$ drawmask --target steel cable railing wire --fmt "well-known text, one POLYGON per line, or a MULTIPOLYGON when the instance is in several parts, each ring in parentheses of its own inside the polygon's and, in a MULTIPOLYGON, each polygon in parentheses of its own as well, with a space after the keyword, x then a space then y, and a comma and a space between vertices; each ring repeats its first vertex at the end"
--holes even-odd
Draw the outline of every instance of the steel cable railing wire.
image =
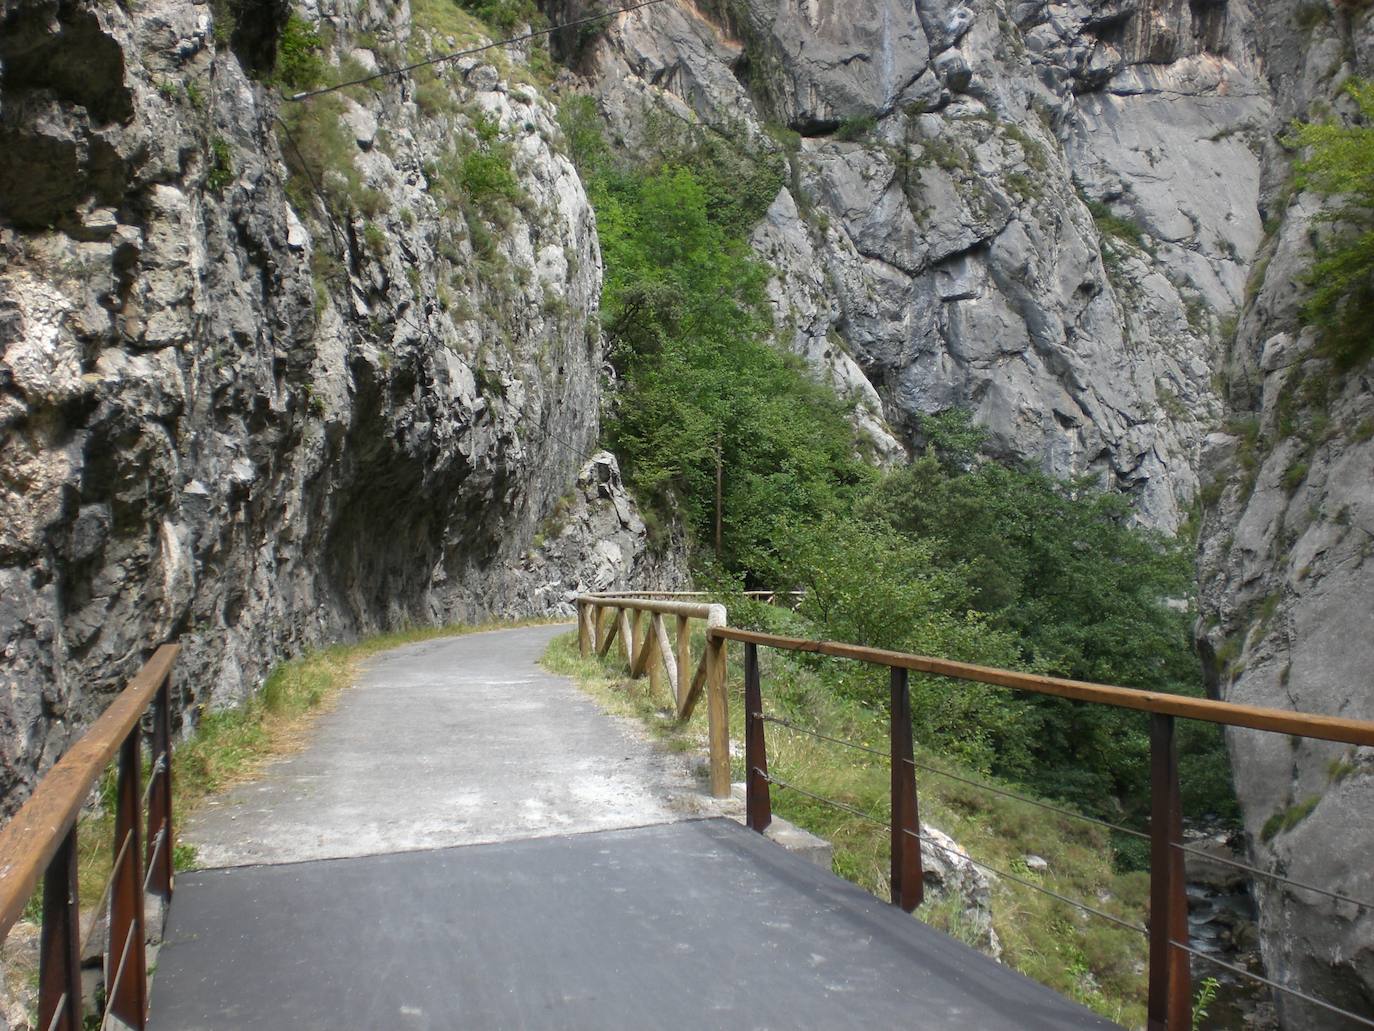
POLYGON ((1374 903, 1326 889, 1273 872, 1264 870, 1239 861, 1215 855, 1175 842, 1171 846, 1188 855, 1215 862, 1271 880, 1323 895, 1333 899, 1349 903, 1366 910, 1374 910, 1374 903))
POLYGON ((130 829, 126 833, 120 848, 116 855, 115 860, 110 873, 105 881, 99 901, 92 911, 93 915, 86 939, 80 944, 83 954, 90 944, 92 936, 97 932, 108 901, 111 895, 114 881, 124 861, 135 833, 130 829))
MULTIPOLYGON (((921 761, 911 761, 914 767, 972 787, 1038 807, 1069 818, 1092 824, 1145 841, 1150 840, 1147 833, 1115 823, 1072 811, 1046 802, 974 780, 921 761)), ((1315 893, 1368 910, 1374 910, 1374 903, 1253 866, 1234 859, 1214 855, 1180 843, 1174 843, 1173 847, 1186 854, 1205 860, 1212 861, 1273 881, 1315 893)), ((837 738, 801 726, 783 718, 764 713, 754 713, 755 717, 804 735, 865 752, 888 759, 888 753, 859 743, 837 738)))
MULTIPOLYGON (((904 829, 904 834, 954 857, 964 859, 983 870, 1016 883, 1116 925, 1147 937, 1148 929, 1081 901, 1062 894, 1011 872, 977 859, 930 836, 904 829)), ((1374 1020, 1360 1016, 1335 1005, 1210 955, 1189 945, 1171 939, 1170 945, 1221 968, 1373 1029, 1374 1020)), ((812 799, 891 831, 891 824, 855 807, 810 791, 754 767, 753 772, 769 783, 812 799)), ((1208 858, 1216 858, 1175 843, 1175 848, 1208 858)), ((1364 905, 1358 901, 1336 893, 1313 888, 1322 893, 1364 905)), ((868 751, 877 750, 834 739, 829 739, 868 751)), ((770 722, 783 722, 773 717, 770 722)), ((1242 864, 1229 864, 1251 869, 1242 864)), ((756 718, 767 718, 756 713, 756 718)))
POLYGON ((106 986, 107 992, 101 1026, 105 1026, 112 1011, 123 978, 123 974, 130 954, 132 941, 139 925, 136 920, 130 923, 125 939, 118 964, 115 970, 113 978, 109 979, 106 986))
POLYGON ((69 996, 68 992, 63 992, 59 998, 52 1017, 47 1027, 47 1031, 54 1031, 62 1022, 67 1015, 69 996))
POLYGON ((1374 1028, 1374 1019, 1359 1015, 1305 993, 1299 990, 1275 981, 1241 967, 1228 963, 1193 947, 1171 939, 1169 944, 1197 958, 1235 974, 1265 985, 1275 990, 1294 997, 1358 1023, 1362 1026, 1374 1028))
MULTIPOLYGON (((964 852, 954 849, 931 837, 904 829, 905 834, 922 842, 928 843, 946 853, 966 860, 978 867, 996 875, 1003 877, 1124 928, 1144 935, 1148 933, 1145 927, 1129 922, 1097 908, 975 859, 964 852)), ((809 791, 767 773, 756 767, 752 771, 769 783, 797 793, 853 815, 890 831, 891 824, 857 808, 809 791)))
POLYGON ((884 758, 889 758, 889 753, 872 747, 834 737, 800 726, 782 718, 763 713, 753 713, 754 717, 789 729, 808 736, 868 753, 884 758))
MULTIPOLYGON (((1144 832, 1080 813, 1004 789, 982 783, 929 764, 914 760, 910 763, 915 767, 967 785, 1044 809, 1066 817, 1095 825, 1144 840, 1149 840, 1149 835, 1144 832)), ((802 734, 889 759, 889 753, 872 747, 830 736, 798 725, 782 718, 762 713, 755 713, 755 717, 802 734)))
POLYGON ((163 769, 165 753, 160 753, 158 759, 150 766, 147 782, 142 793, 141 806, 146 808, 159 776, 163 769))
POLYGON ((143 884, 144 893, 147 894, 153 877, 157 870, 157 865, 152 861, 159 857, 166 837, 166 827, 158 831, 154 839, 153 846, 149 853, 149 860, 143 884))
POLYGON ((284 100, 298 102, 314 97, 427 67, 456 60, 508 45, 527 41, 568 29, 607 20, 662 3, 669 0, 643 0, 637 3, 539 29, 533 29, 525 33, 456 52, 434 56, 396 68, 387 69, 348 81, 284 96, 284 100))

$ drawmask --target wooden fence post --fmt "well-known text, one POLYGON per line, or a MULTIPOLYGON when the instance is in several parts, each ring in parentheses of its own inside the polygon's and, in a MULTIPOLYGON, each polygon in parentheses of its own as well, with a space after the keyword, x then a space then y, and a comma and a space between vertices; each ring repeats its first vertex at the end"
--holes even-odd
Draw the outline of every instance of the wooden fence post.
POLYGON ((649 613, 648 618, 648 624, 646 628, 646 639, 644 647, 646 652, 646 662, 650 683, 651 697, 658 699, 662 683, 662 672, 660 666, 659 641, 658 632, 661 628, 662 617, 656 613, 649 613))
POLYGON ((676 659, 678 674, 677 687, 676 710, 680 717, 682 713, 684 701, 689 690, 693 671, 690 652, 690 626, 688 617, 680 615, 677 617, 676 634, 676 659))
MULTIPOLYGON (((634 633, 630 611, 623 607, 617 608, 619 627, 619 638, 620 648, 627 665, 632 663, 634 658, 634 633)), ((634 618, 638 619, 636 613, 634 618)))
POLYGON ((589 653, 590 645, 590 627, 588 621, 591 608, 591 604, 579 601, 577 605, 578 640, 580 657, 587 658, 589 653))

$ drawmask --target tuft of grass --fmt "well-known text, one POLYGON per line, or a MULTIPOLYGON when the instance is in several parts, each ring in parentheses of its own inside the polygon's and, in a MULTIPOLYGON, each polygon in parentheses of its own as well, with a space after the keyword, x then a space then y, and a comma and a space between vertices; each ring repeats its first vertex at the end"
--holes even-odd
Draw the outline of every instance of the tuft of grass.
MULTIPOLYGON (((922 819, 946 831, 976 859, 1002 869, 1024 869, 1024 855, 1035 852, 1051 861, 1046 886, 1140 924, 1145 919, 1149 874, 1117 869, 1112 840, 1106 830, 918 769, 918 791, 922 819)), ((1004 962, 1126 1026, 1144 1026, 1145 941, 1133 932, 1093 920, 1038 892, 1003 879, 994 881, 991 898, 993 925, 1003 945, 1004 962)), ((877 758, 771 724, 767 728, 770 772, 809 791, 831 798, 885 821, 889 818, 890 773, 877 758)), ((639 718, 653 736, 671 751, 706 750, 705 704, 685 724, 675 720, 666 688, 655 697, 648 678, 629 681, 617 644, 606 660, 580 658, 575 632, 554 639, 542 664, 552 672, 573 677, 609 712, 639 718)), ((885 751, 888 732, 886 716, 834 695, 804 660, 762 650, 760 654, 765 710, 822 733, 885 751)), ((889 891, 889 831, 885 827, 777 787, 772 794, 774 813, 831 841, 834 872, 885 899, 889 891)), ((915 916, 965 942, 974 942, 977 932, 955 898, 930 896, 915 916)), ((731 645, 731 739, 743 740, 741 656, 731 645)), ((1005 785, 918 745, 916 760, 980 784, 1005 785)), ((694 627, 692 656, 699 657, 705 636, 694 627)), ((733 759, 735 780, 743 780, 743 748, 733 759)))
POLYGON ((210 142, 209 167, 206 177, 206 184, 213 192, 220 192, 233 182, 234 177, 231 146, 223 136, 216 136, 210 142))
POLYGON ((1100 201, 1088 200, 1086 203, 1100 234, 1122 240, 1142 250, 1150 250, 1144 231, 1138 223, 1130 219, 1115 214, 1108 205, 1100 201))
POLYGON ((1300 823, 1314 811, 1320 801, 1320 796, 1313 795, 1275 812, 1266 820, 1261 830, 1261 839, 1267 843, 1279 834, 1289 831, 1300 823))

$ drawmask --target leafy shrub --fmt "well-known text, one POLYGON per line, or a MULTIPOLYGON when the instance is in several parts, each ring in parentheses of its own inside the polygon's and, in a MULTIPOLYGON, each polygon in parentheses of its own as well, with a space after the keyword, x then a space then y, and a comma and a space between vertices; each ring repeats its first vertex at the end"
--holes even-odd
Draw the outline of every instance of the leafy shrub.
POLYGON ((298 15, 293 13, 289 17, 279 37, 276 56, 275 75, 278 82, 284 86, 299 91, 309 90, 322 84, 325 77, 325 67, 322 55, 322 39, 313 26, 298 15))
POLYGON ((511 34, 522 26, 542 22, 542 16, 534 0, 456 0, 458 7, 478 18, 491 28, 503 34, 511 34))
POLYGON ((1307 156, 1297 164, 1298 185, 1322 195, 1340 197, 1342 201, 1321 219, 1336 226, 1334 238, 1319 247, 1318 258, 1305 280, 1313 289, 1303 309, 1304 320, 1320 329, 1322 349, 1343 369, 1351 369, 1374 356, 1374 336, 1368 330, 1374 319, 1374 123, 1374 83, 1353 78, 1344 89, 1357 105, 1360 123, 1344 124, 1333 121, 1294 124, 1288 143, 1307 149, 1307 156))

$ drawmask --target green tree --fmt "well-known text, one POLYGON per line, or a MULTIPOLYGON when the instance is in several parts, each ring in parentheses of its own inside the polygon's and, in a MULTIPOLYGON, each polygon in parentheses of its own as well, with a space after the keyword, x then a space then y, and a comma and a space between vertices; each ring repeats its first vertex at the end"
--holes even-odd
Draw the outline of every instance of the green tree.
POLYGON ((567 107, 563 121, 566 135, 584 157, 594 162, 586 180, 598 219, 604 266, 602 315, 617 383, 606 423, 607 442, 622 460, 630 485, 648 505, 681 513, 706 552, 714 538, 717 462, 721 469, 723 526, 721 564, 750 578, 767 577, 773 563, 775 530, 782 522, 815 519, 843 504, 853 489, 874 476, 856 457, 853 433, 834 394, 813 381, 798 360, 773 345, 773 324, 765 300, 766 270, 753 257, 743 231, 760 213, 757 197, 751 219, 735 201, 725 202, 722 182, 738 172, 739 158, 726 162, 703 152, 691 164, 665 163, 642 169, 618 169, 588 130, 586 109, 567 107))
MULTIPOLYGON (((1200 665, 1191 645, 1193 583, 1191 558, 1181 541, 1133 524, 1128 500, 1083 481, 1060 481, 1036 471, 987 462, 964 467, 969 441, 957 424, 936 426, 931 453, 887 477, 859 511, 867 518, 880 519, 910 538, 928 542, 934 566, 963 569, 973 607, 1019 643, 1013 665, 1065 677, 1144 689, 1197 695, 1202 691, 1200 665)), ((1036 788, 1108 812, 1120 802, 1144 804, 1149 742, 1145 718, 1134 712, 1018 694, 1015 719, 1028 739, 1036 788)), ((1184 766, 1196 774, 1187 785, 1192 810, 1229 811, 1232 803, 1218 734, 1205 728, 1188 728, 1184 766)), ((1018 757, 998 772, 1021 776, 1018 757)))
POLYGON ((1374 336, 1368 330, 1374 318, 1374 123, 1374 83, 1352 78, 1344 90, 1357 104, 1357 120, 1351 125, 1332 120, 1318 123, 1295 123, 1288 143, 1306 149, 1307 155, 1297 163, 1298 187, 1341 199, 1339 204, 1321 218, 1337 227, 1333 240, 1319 248, 1318 258, 1306 279, 1313 289, 1303 309, 1304 317, 1321 329, 1323 349, 1343 368, 1350 369, 1368 360, 1374 353, 1374 336))

